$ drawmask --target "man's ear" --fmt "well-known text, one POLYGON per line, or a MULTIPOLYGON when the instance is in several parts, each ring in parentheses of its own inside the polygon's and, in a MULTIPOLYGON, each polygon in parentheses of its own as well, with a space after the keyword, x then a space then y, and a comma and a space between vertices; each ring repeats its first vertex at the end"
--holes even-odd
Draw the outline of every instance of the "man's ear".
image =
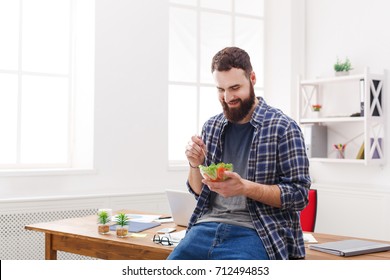
POLYGON ((256 83, 256 76, 254 71, 252 71, 250 75, 250 79, 252 83, 253 87, 256 83))

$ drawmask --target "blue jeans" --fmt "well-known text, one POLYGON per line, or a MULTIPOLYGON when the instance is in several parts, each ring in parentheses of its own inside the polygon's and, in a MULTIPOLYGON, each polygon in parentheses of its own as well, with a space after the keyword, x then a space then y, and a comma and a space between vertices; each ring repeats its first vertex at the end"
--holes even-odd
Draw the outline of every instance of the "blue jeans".
POLYGON ((263 244, 256 231, 253 229, 223 223, 209 222, 195 224, 168 257, 168 260, 268 260, 269 258, 263 244))

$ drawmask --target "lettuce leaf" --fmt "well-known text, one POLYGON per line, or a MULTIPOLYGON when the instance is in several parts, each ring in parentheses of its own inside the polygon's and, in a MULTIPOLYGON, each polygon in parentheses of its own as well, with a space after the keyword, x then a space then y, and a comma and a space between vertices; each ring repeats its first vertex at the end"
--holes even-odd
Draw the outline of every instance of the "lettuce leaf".
POLYGON ((222 168, 226 171, 233 171, 233 164, 229 163, 225 163, 221 162, 222 163, 214 164, 214 163, 208 166, 199 165, 199 167, 200 171, 203 177, 205 173, 212 181, 223 181, 227 178, 225 177, 221 178, 221 174, 218 174, 218 170, 222 168))

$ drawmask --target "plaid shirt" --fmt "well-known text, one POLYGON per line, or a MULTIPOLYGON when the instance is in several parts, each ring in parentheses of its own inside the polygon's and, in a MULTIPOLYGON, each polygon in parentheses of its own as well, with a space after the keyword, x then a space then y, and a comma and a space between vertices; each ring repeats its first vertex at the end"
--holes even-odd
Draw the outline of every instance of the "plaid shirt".
MULTIPOLYGON (((248 171, 247 180, 267 185, 278 185, 281 192, 281 208, 276 208, 251 199, 247 198, 248 209, 255 228, 263 243, 270 259, 287 259, 302 258, 306 255, 299 217, 299 213, 308 203, 308 191, 310 187, 309 164, 305 150, 304 142, 301 131, 295 121, 285 115, 279 110, 268 106, 263 98, 259 98, 259 103, 255 109, 250 122, 254 127, 254 133, 248 160, 248 171)), ((205 160, 207 164, 221 162, 225 128, 228 122, 222 113, 206 121, 203 127, 202 136, 207 148, 209 157, 205 160)), ((189 223, 188 230, 195 224, 199 217, 209 210, 210 192, 209 188, 204 186, 199 196, 194 194, 187 180, 187 185, 198 200, 196 207, 189 223)))

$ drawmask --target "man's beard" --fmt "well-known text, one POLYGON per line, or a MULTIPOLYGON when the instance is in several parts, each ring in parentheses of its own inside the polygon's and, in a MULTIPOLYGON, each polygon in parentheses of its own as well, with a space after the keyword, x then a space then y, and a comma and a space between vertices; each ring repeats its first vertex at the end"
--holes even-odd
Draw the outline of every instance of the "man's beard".
POLYGON ((231 122, 233 123, 237 123, 244 119, 249 113, 251 110, 255 102, 255 94, 253 85, 250 82, 250 95, 247 99, 243 100, 239 99, 240 106, 236 108, 229 108, 228 104, 224 101, 225 100, 220 101, 222 105, 224 114, 227 119, 231 122))

